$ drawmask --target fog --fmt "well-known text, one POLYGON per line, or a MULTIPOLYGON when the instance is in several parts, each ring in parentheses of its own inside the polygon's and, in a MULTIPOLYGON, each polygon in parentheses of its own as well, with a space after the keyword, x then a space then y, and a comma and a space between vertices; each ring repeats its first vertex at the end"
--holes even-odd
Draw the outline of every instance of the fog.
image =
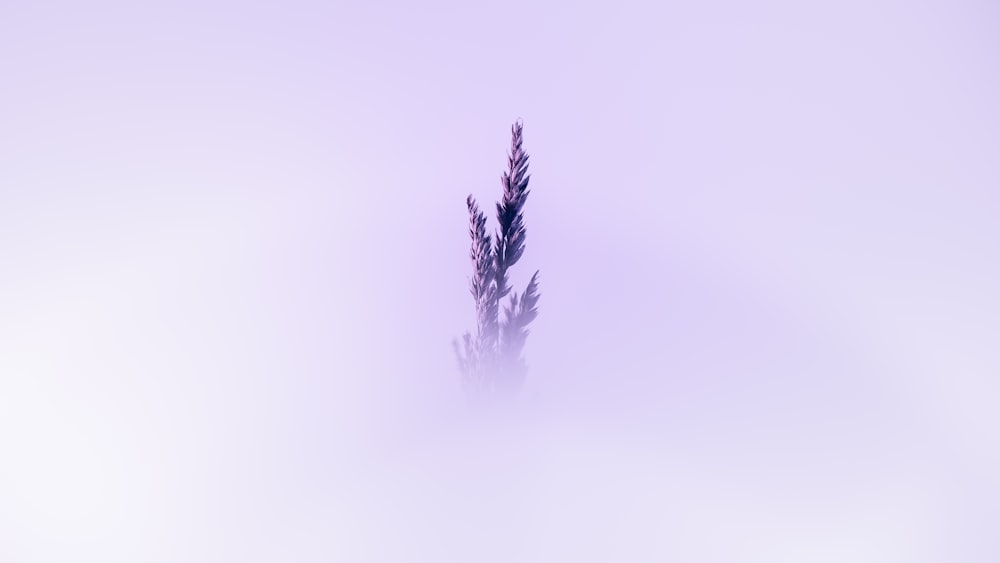
POLYGON ((719 561, 986 562, 1000 558, 994 523, 1000 515, 998 227, 998 9, 977 2, 842 2, 822 7, 778 3, 462 4, 208 3, 56 5, 14 2, 0 6, 0 421, 0 562, 102 561, 719 561), (471 406, 462 394, 451 340, 474 328, 465 197, 473 193, 494 225, 512 122, 522 118, 532 177, 525 213, 528 249, 510 274, 517 291, 540 269, 541 301, 524 353, 529 369, 525 385, 512 402, 471 406))

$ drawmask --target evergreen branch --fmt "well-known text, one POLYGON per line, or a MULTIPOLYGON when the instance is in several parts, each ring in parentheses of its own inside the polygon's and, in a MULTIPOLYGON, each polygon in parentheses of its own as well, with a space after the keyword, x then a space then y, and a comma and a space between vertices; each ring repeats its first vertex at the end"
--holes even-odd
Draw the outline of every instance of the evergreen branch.
POLYGON ((497 218, 500 228, 495 241, 497 300, 506 296, 510 290, 507 272, 521 257, 524 250, 526 231, 523 221, 523 208, 529 193, 528 187, 531 176, 527 173, 529 156, 523 151, 523 124, 519 121, 513 125, 511 148, 508 158, 508 170, 502 174, 503 197, 501 201, 496 204, 497 218))
POLYGON ((523 255, 526 236, 523 217, 523 210, 529 191, 528 156, 523 149, 523 126, 519 120, 513 125, 511 148, 508 158, 508 170, 502 174, 503 196, 496 206, 499 229, 493 237, 487 234, 485 226, 486 219, 471 194, 467 199, 471 243, 470 256, 473 267, 473 276, 470 281, 470 291, 476 304, 477 326, 475 335, 464 333, 464 353, 456 340, 452 343, 465 390, 477 394, 481 392, 494 393, 501 387, 513 390, 522 382, 526 373, 526 365, 521 355, 529 331, 527 327, 537 317, 538 289, 538 271, 533 275, 523 294, 512 293, 508 307, 504 307, 505 321, 499 318, 500 300, 511 292, 507 272, 523 255))
POLYGON ((515 291, 511 298, 509 304, 504 310, 506 320, 501 324, 502 340, 502 346, 501 354, 512 364, 517 364, 529 333, 528 326, 537 316, 538 312, 537 305, 540 298, 538 291, 538 272, 537 270, 530 280, 520 299, 515 291))
POLYGON ((492 241, 485 228, 486 218, 479 208, 474 198, 470 195, 467 199, 467 203, 470 219, 469 235, 472 240, 470 255, 473 264, 474 274, 470 282, 470 290, 476 303, 477 317, 477 353, 482 360, 494 355, 498 342, 498 311, 495 281, 495 260, 492 250, 492 241))

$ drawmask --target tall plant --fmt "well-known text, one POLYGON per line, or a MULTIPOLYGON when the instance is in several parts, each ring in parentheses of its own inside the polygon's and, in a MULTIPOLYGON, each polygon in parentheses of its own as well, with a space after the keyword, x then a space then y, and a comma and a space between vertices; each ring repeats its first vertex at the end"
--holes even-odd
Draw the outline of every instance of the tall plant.
POLYGON ((521 355, 529 332, 528 326, 538 315, 538 270, 533 274, 523 293, 512 292, 509 279, 509 271, 523 255, 526 236, 523 209, 529 193, 528 155, 523 150, 523 124, 519 121, 513 125, 511 149, 508 155, 508 169, 501 175, 503 194, 496 207, 499 230, 491 237, 486 231, 486 218, 471 194, 466 201, 469 217, 469 233, 472 243, 470 253, 473 269, 470 288, 476 307, 476 334, 466 332, 463 337, 464 349, 460 349, 456 340, 453 344, 466 391, 477 396, 517 390, 526 376, 527 366, 521 355), (501 300, 510 295, 501 317, 501 300))

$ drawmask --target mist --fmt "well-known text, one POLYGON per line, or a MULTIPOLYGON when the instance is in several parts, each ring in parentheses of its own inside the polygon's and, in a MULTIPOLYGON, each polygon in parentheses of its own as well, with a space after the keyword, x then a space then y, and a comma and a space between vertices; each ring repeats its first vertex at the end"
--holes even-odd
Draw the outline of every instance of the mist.
POLYGON ((0 560, 13 562, 112 561, 726 561, 981 562, 1000 558, 993 522, 1000 516, 998 227, 1000 123, 997 7, 975 2, 842 2, 826 6, 756 3, 505 4, 209 3, 55 5, 13 2, 0 6, 0 312, 0 560), (524 351, 528 377, 514 401, 472 406, 463 395, 451 342, 475 326, 465 197, 475 196, 493 228, 512 123, 520 118, 531 160, 526 249, 510 280, 518 290, 540 269, 541 301, 524 351))

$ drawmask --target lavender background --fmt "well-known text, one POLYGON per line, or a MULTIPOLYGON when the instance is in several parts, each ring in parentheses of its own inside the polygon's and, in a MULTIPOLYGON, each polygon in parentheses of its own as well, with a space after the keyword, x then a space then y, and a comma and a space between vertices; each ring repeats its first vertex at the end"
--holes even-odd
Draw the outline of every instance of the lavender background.
POLYGON ((0 561, 721 561, 983 562, 1000 560, 999 347, 1000 7, 989 2, 406 3, 64 2, 2 0, 0 12, 0 561), (521 117, 531 164, 527 251, 512 278, 519 289, 536 267, 542 270, 541 314, 528 341, 529 381, 514 412, 479 417, 462 410, 450 340, 473 326, 464 199, 470 191, 488 208, 498 197, 511 123, 521 117))

